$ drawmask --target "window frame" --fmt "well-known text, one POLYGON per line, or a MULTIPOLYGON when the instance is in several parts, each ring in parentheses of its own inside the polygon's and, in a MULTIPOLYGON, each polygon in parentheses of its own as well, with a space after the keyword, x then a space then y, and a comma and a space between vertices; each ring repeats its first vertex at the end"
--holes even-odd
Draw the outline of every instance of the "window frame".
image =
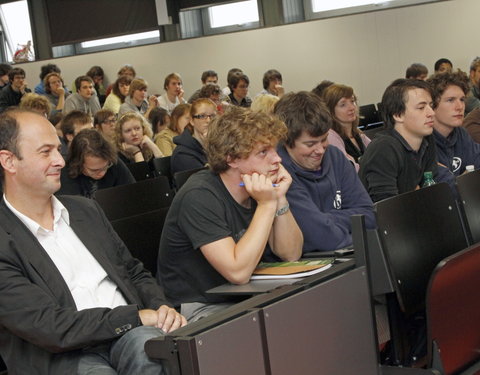
MULTIPOLYGON (((256 0, 257 4, 257 8, 259 19, 258 21, 241 24, 219 27, 212 28, 210 20, 209 9, 214 6, 206 7, 201 9, 201 15, 203 26, 203 31, 205 36, 209 35, 213 35, 240 31, 259 28, 263 27, 263 18, 260 4, 260 0, 256 0)), ((240 3, 244 1, 239 1, 228 3, 231 4, 240 3)))
MULTIPOLYGON (((390 0, 383 3, 375 4, 370 4, 345 8, 316 12, 313 11, 313 0, 303 0, 304 5, 305 17, 306 20, 310 20, 330 18, 335 17, 361 13, 371 12, 402 7, 425 4, 435 2, 446 1, 448 0, 390 0)), ((372 0, 373 3, 376 0, 372 0)))

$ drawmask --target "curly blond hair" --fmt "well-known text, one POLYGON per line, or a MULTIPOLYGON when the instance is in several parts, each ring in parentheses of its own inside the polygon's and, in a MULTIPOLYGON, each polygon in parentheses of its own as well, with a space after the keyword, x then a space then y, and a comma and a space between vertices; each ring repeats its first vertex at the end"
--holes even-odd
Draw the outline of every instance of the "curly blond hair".
POLYGON ((269 144, 273 146, 279 141, 285 139, 287 134, 287 127, 282 121, 275 117, 262 112, 255 112, 251 110, 235 106, 231 107, 223 115, 218 117, 210 123, 205 147, 210 168, 215 173, 219 174, 229 169, 229 167, 227 159, 243 159, 248 157, 251 152, 258 143, 269 144))

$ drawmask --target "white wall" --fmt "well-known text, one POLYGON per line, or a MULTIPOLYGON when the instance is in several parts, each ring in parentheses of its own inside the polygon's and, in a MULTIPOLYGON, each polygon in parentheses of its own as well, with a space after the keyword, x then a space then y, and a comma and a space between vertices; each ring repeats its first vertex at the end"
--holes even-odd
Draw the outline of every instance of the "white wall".
MULTIPOLYGON (((76 76, 83 74, 94 64, 104 67, 108 81, 113 81, 120 66, 128 62, 135 67, 138 75, 144 77, 149 83, 150 93, 161 93, 164 77, 174 70, 182 75, 187 97, 200 86, 200 75, 204 70, 213 69, 218 71, 221 85, 226 85, 226 73, 232 67, 241 67, 250 79, 250 96, 254 96, 262 87, 261 79, 266 69, 275 68, 282 72, 287 91, 310 90, 323 79, 327 79, 353 86, 361 104, 375 103, 379 101, 386 85, 396 78, 403 77, 407 66, 414 62, 424 63, 432 73, 434 62, 441 57, 448 57, 456 67, 468 71, 471 60, 480 53, 474 46, 478 45, 479 37, 477 30, 480 2, 476 0, 452 0, 442 2, 282 26, 159 44, 57 59, 52 61, 61 67, 66 84, 70 85, 76 76)), ((32 88, 38 81, 39 68, 47 61, 19 64, 25 69, 29 84, 32 88)))

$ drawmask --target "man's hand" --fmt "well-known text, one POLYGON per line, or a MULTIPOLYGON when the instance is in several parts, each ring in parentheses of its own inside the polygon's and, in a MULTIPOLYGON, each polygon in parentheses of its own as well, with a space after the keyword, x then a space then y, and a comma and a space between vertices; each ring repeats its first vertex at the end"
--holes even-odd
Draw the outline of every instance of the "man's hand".
POLYGON ((154 95, 152 95, 148 97, 148 99, 149 107, 154 108, 158 106, 158 98, 154 95))
POLYGON ((54 92, 55 95, 60 96, 64 96, 65 92, 65 91, 64 87, 61 86, 57 88, 54 92))
POLYGON ((179 100, 180 103, 183 103, 184 92, 183 88, 180 88, 179 92, 177 96, 179 100))
POLYGON ((292 182, 292 178, 291 176, 283 166, 282 164, 279 164, 279 170, 277 174, 277 178, 276 183, 278 185, 275 189, 276 195, 278 200, 279 200, 285 197, 288 190, 292 182))
POLYGON ((163 304, 158 310, 153 310, 149 309, 139 310, 139 316, 141 321, 144 326, 153 326, 162 329, 166 333, 172 332, 177 329, 186 325, 187 323, 186 319, 174 309, 169 307, 163 304))
POLYGON ((280 98, 282 98, 284 96, 285 92, 285 90, 283 86, 279 84, 278 83, 275 87, 276 95, 280 98))
POLYGON ((262 174, 254 173, 251 175, 246 174, 241 176, 245 186, 246 190, 251 197, 257 201, 258 205, 266 204, 271 203, 276 205, 277 197, 276 189, 273 184, 270 178, 262 174))

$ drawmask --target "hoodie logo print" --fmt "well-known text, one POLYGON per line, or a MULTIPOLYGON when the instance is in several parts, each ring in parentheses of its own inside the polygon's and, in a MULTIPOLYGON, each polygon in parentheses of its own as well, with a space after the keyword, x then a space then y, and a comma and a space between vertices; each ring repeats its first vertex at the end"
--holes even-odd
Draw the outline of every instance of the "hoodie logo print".
POLYGON ((337 189, 334 200, 333 205, 335 209, 340 210, 342 208, 342 204, 341 191, 337 189))
POLYGON ((462 163, 462 159, 459 157, 453 157, 452 164, 452 172, 455 172, 461 167, 462 163))

